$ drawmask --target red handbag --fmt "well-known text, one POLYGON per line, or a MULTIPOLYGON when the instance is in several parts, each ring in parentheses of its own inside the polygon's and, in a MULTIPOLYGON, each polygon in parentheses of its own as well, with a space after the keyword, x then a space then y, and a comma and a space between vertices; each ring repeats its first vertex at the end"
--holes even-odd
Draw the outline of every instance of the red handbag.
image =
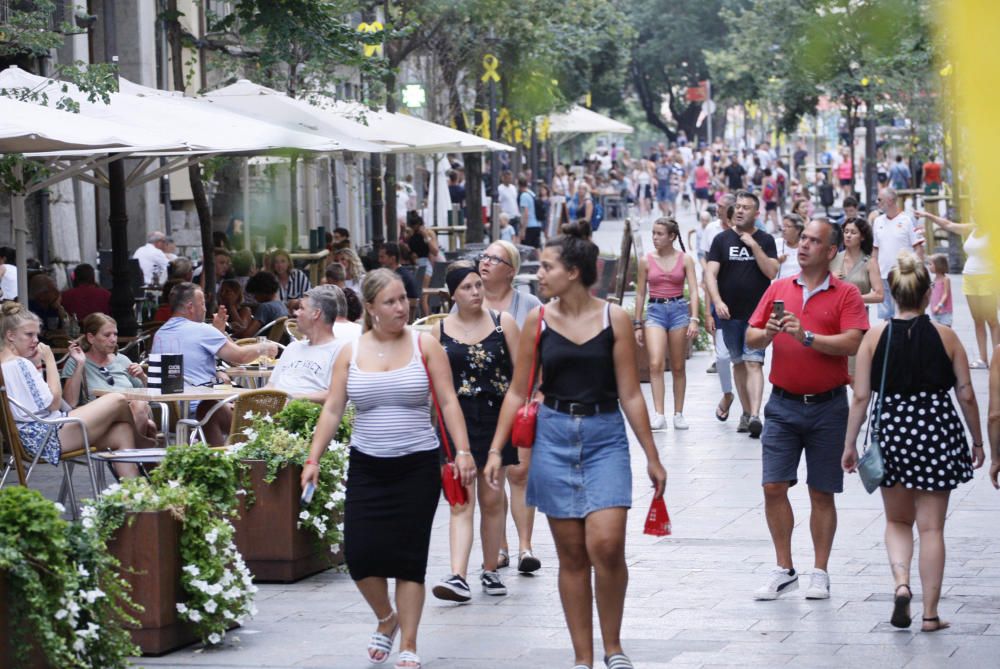
POLYGON ((671 534, 672 528, 670 519, 666 508, 665 501, 663 497, 653 499, 645 523, 644 534, 656 536, 667 536, 671 534))
POLYGON ((517 410, 512 427, 511 438, 512 445, 517 448, 532 448, 535 438, 535 433, 539 404, 538 400, 532 400, 535 388, 535 377, 538 359, 538 350, 541 330, 544 314, 544 307, 540 307, 535 339, 528 393, 524 405, 517 410))
POLYGON ((441 435, 441 440, 445 453, 446 461, 441 468, 442 490, 447 501, 452 506, 467 504, 469 500, 467 488, 459 480, 447 433, 430 374, 423 356, 419 335, 417 339, 418 348, 427 377, 441 435))

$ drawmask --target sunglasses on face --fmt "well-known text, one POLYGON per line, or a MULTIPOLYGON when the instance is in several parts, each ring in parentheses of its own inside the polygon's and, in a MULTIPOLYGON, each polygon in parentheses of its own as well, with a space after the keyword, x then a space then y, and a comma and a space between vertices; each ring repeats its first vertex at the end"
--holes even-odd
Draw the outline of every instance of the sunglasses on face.
POLYGON ((115 385, 115 379, 110 370, 106 367, 98 367, 99 372, 104 381, 111 385, 115 385))
POLYGON ((485 262, 491 265, 495 265, 502 264, 512 267, 514 266, 508 261, 495 255, 484 254, 479 257, 479 263, 485 262))

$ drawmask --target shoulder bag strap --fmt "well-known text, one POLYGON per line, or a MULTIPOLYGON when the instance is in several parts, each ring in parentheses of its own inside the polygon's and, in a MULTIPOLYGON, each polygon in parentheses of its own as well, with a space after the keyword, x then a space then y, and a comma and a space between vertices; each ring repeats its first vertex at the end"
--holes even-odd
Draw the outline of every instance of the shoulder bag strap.
POLYGON ((887 329, 886 344, 884 354, 878 399, 874 404, 875 405, 869 423, 869 431, 874 430, 877 435, 878 432, 884 395, 885 381, 887 366, 891 344, 892 328, 892 320, 890 317, 887 329))
POLYGON ((532 395, 534 394, 536 370, 537 370, 539 348, 541 329, 544 316, 544 306, 539 306, 539 315, 536 332, 529 384, 529 390, 526 399, 526 404, 530 403, 532 395))
POLYGON ((451 450, 443 418, 434 387, 433 381, 430 376, 426 361, 423 356, 422 347, 419 334, 417 336, 417 345, 423 367, 427 376, 429 387, 436 413, 438 425, 440 429, 442 446, 445 452, 446 459, 450 464, 454 460, 451 450))

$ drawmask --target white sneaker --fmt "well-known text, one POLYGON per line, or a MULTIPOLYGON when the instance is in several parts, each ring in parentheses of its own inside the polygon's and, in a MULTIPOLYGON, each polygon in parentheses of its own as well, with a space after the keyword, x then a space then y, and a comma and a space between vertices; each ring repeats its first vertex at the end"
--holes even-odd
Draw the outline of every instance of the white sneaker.
POLYGON ((675 430, 685 430, 690 429, 684 418, 683 414, 679 413, 675 413, 673 417, 673 425, 675 430))
POLYGON ((759 600, 774 600, 787 593, 798 589, 798 574, 792 569, 777 567, 770 572, 770 578, 767 584, 756 590, 754 594, 754 599, 759 600))
POLYGON ((829 599, 830 595, 830 582, 828 573, 820 569, 814 569, 811 573, 809 586, 806 590, 805 595, 806 599, 814 600, 829 599))
POLYGON ((666 423, 665 416, 661 414, 654 413, 650 425, 652 430, 662 430, 666 428, 666 423))

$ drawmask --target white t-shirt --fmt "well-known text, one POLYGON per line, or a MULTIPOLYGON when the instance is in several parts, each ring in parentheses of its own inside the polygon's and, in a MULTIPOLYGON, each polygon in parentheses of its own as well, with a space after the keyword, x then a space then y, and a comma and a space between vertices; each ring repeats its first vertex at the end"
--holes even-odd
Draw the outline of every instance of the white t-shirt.
POLYGON ((989 236, 979 230, 975 230, 964 240, 963 249, 968 256, 963 269, 963 275, 989 275, 993 273, 992 264, 989 257, 989 236))
POLYGON ((319 345, 312 345, 305 341, 296 341, 290 344, 281 355, 273 371, 268 385, 278 390, 290 393, 310 393, 328 390, 331 381, 332 367, 338 353, 347 340, 336 338, 329 342, 319 345))
POLYGON ((776 240, 779 256, 786 255, 785 261, 780 264, 779 271, 776 279, 782 279, 787 277, 794 276, 801 273, 801 268, 798 259, 798 249, 789 247, 784 239, 776 240))
POLYGON ((515 185, 500 184, 498 188, 498 197, 502 212, 507 214, 511 217, 518 217, 520 214, 518 207, 518 189, 515 185))
POLYGON ((18 298, 17 275, 17 270, 16 266, 9 264, 4 264, 4 273, 0 281, 0 296, 4 300, 14 300, 18 298))
POLYGON ((159 267, 159 275, 161 283, 166 281, 169 262, 164 252, 152 244, 148 243, 134 251, 133 258, 137 260, 143 273, 144 283, 148 285, 153 283, 154 278, 155 268, 159 267))
POLYGON ((714 219, 703 229, 700 238, 700 244, 698 250, 700 256, 707 257, 713 241, 716 236, 723 231, 722 223, 718 219, 714 219))
POLYGON ((911 250, 916 246, 924 242, 923 231, 906 212, 899 212, 894 218, 890 219, 884 214, 877 217, 873 225, 873 245, 878 251, 880 276, 884 279, 888 278, 889 271, 897 264, 897 255, 904 250, 911 250))
POLYGON ((332 330, 336 339, 346 343, 352 342, 358 339, 363 334, 363 329, 360 324, 348 321, 338 321, 333 324, 332 330))

